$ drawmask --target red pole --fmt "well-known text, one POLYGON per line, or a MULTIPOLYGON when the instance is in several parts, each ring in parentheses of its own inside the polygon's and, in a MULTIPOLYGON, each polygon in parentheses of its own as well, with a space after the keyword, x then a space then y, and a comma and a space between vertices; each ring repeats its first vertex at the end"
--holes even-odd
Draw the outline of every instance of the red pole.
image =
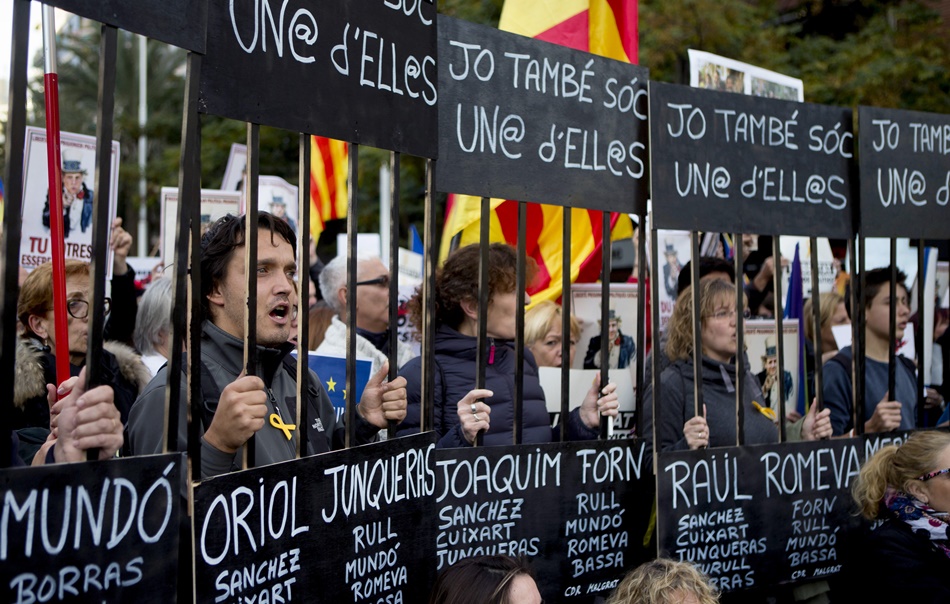
POLYGON ((55 352, 57 385, 70 378, 68 326, 68 319, 66 301, 64 225, 62 190, 60 133, 55 31, 54 22, 54 8, 50 6, 43 6, 42 20, 45 69, 44 77, 50 213, 50 222, 52 249, 53 306, 56 348, 55 352))

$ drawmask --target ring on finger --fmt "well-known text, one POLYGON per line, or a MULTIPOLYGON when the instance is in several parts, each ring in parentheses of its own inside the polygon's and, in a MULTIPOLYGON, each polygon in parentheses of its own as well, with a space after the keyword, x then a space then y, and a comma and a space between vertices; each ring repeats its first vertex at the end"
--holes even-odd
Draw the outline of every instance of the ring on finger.
POLYGON ((473 413, 473 417, 477 423, 481 421, 481 419, 478 415, 478 413, 473 413))
POLYGON ((470 408, 473 415, 477 412, 477 408, 476 404, 472 403, 470 408))

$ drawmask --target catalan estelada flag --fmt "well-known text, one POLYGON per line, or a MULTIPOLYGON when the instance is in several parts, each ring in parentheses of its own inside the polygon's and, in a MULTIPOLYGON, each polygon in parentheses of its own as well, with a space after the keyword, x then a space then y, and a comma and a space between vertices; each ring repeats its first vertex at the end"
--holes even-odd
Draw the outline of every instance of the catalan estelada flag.
POLYGON ((347 184, 348 170, 348 149, 347 142, 315 136, 311 136, 311 147, 310 195, 311 201, 310 232, 314 241, 318 240, 326 221, 343 218, 347 216, 348 198, 347 184))
MULTIPOLYGON (((502 30, 635 64, 638 53, 637 0, 506 0, 499 25, 502 30)), ((561 207, 528 203, 526 254, 536 260, 539 270, 537 280, 528 288, 533 303, 543 300, 555 300, 561 296, 563 211, 561 207)), ((602 212, 575 208, 572 211, 571 282, 591 282, 599 279, 601 264, 602 236, 602 212)), ((480 217, 480 197, 451 195, 448 202, 440 256, 444 260, 451 248, 478 242, 480 217)), ((518 205, 515 201, 491 199, 490 240, 516 244, 518 205)), ((633 236, 632 223, 627 215, 613 214, 611 218, 611 239, 618 240, 633 236)))

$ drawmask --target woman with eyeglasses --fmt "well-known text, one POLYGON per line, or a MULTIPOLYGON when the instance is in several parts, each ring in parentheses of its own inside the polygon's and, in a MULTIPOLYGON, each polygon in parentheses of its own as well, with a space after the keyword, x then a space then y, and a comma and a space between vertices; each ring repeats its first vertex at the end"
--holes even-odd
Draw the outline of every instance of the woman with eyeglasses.
POLYGON ((868 590, 867 599, 861 600, 855 595, 854 601, 950 602, 950 455, 950 434, 941 430, 912 433, 903 444, 883 447, 866 461, 852 487, 852 493, 857 509, 866 520, 879 522, 854 549, 856 553, 850 570, 866 579, 854 581, 855 588, 862 587, 868 590))
MULTIPOLYGON (((438 447, 462 447, 474 444, 479 433, 484 432, 484 445, 514 444, 516 353, 513 343, 516 333, 517 301, 517 253, 511 245, 496 243, 489 246, 489 278, 485 352, 486 358, 485 388, 477 389, 479 314, 479 246, 475 244, 461 248, 449 255, 435 277, 435 351, 434 428, 439 437, 438 447)), ((546 443, 556 440, 560 429, 552 430, 537 365, 531 351, 525 348, 522 429, 522 443, 546 443)), ((599 435, 601 416, 616 417, 617 410, 616 384, 609 384, 598 393, 598 381, 593 384, 582 403, 568 415, 567 430, 569 440, 595 440, 599 435)), ((419 431, 421 411, 421 358, 417 357, 406 364, 399 373, 408 380, 408 406, 406 418, 399 428, 401 434, 419 431)), ((409 301, 410 322, 420 331, 422 311, 421 291, 409 301)), ((525 267, 526 283, 530 283, 537 268, 530 258, 525 267)))
MULTIPOLYGON (((33 270, 22 285, 18 302, 17 315, 22 329, 17 348, 14 394, 15 412, 13 419, 13 429, 37 428, 37 435, 21 433, 21 442, 25 435, 31 443, 44 430, 49 430, 50 414, 46 388, 47 383, 57 385, 55 359, 56 353, 69 355, 71 375, 77 376, 84 365, 89 338, 98 336, 89 333, 89 321, 92 311, 90 269, 88 264, 75 260, 65 260, 68 342, 57 343, 56 339, 52 284, 52 264, 47 263, 33 270)), ((119 409, 123 424, 127 421, 129 410, 141 390, 150 380, 150 372, 133 349, 121 343, 108 341, 103 344, 102 359, 102 383, 113 386, 115 406, 119 409)), ((109 299, 101 312, 109 313, 109 299)))
MULTIPOLYGON (((737 333, 736 290, 732 283, 719 280, 700 281, 700 331, 703 410, 695 414, 694 389, 692 288, 688 287, 679 295, 667 328, 669 335, 665 348, 671 364, 660 376, 660 399, 657 410, 647 405, 644 410, 644 435, 650 441, 653 437, 653 415, 659 413, 656 434, 658 451, 680 450, 737 445, 736 377, 737 333)), ((751 371, 744 373, 744 445, 778 443, 777 414, 767 406, 758 381, 751 371)), ((814 440, 831 437, 830 411, 826 409, 819 413, 813 404, 807 414, 796 423, 795 440, 814 440)))

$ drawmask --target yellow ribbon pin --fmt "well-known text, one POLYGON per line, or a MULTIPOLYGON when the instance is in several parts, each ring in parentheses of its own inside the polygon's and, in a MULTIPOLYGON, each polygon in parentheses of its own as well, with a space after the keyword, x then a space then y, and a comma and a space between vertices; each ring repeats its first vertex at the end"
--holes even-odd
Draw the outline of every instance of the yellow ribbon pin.
POLYGON ((296 424, 285 424, 282 419, 278 414, 274 413, 269 416, 270 425, 275 428, 283 431, 288 440, 292 440, 292 433, 296 428, 296 424))
POLYGON ((774 422, 777 420, 777 413, 772 409, 768 407, 764 407, 757 402, 753 400, 752 405, 761 413, 767 417, 774 422))

